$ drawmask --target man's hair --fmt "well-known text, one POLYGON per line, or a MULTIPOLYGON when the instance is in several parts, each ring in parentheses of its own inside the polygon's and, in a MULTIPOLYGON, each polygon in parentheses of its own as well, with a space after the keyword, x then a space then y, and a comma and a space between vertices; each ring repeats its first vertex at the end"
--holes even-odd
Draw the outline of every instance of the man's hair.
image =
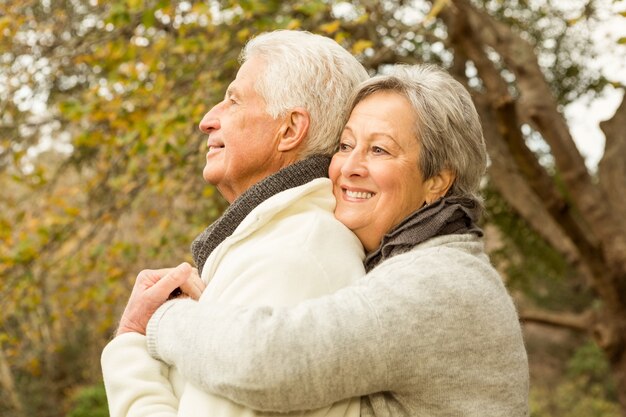
POLYGON ((349 113, 349 101, 356 86, 369 77, 366 70, 351 54, 333 40, 322 36, 303 31, 278 30, 259 35, 248 42, 239 57, 242 64, 253 57, 260 57, 265 64, 255 86, 256 90, 264 99, 267 105, 266 112, 274 118, 284 115, 291 109, 299 106, 307 110, 310 117, 310 124, 307 138, 303 148, 299 155, 300 159, 316 154, 330 155, 337 149, 339 136, 347 120, 349 113))
POLYGON ((361 84, 356 91, 351 103, 351 110, 361 101, 371 95, 381 91, 391 91, 402 95, 410 102, 417 119, 414 133, 420 146, 418 166, 425 181, 447 168, 457 175, 448 195, 471 197, 480 202, 479 186, 487 165, 487 153, 479 117, 470 95, 466 88, 445 71, 433 65, 422 64, 413 66, 403 65, 395 65, 384 75, 374 77, 361 84))

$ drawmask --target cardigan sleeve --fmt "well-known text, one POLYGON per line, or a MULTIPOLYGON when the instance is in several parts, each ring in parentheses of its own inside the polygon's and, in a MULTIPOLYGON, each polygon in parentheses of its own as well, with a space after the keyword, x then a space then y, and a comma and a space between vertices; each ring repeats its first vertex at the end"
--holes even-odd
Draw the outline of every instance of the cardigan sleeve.
POLYGON ((184 376, 204 390, 218 394, 251 408, 263 411, 287 412, 320 408, 343 399, 380 391, 387 385, 387 367, 380 351, 384 345, 376 312, 359 286, 351 286, 332 295, 304 302, 293 308, 255 307, 240 307, 223 304, 198 302, 186 299, 170 301, 159 309, 149 324, 148 335, 151 353, 162 360, 176 365, 184 376), (201 366, 184 358, 197 356, 200 351, 202 356, 201 366))
POLYGON ((522 409, 527 388, 527 364, 521 331, 514 306, 497 273, 480 250, 482 246, 459 238, 447 247, 435 246, 397 256, 385 262, 355 283, 332 294, 303 302, 293 307, 235 306, 228 303, 178 300, 165 304, 151 320, 148 335, 151 354, 177 366, 183 375, 203 390, 224 396, 235 402, 257 410, 283 412, 319 408, 345 398, 388 393, 399 399, 407 415, 427 404, 445 404, 458 410, 471 406, 476 413, 467 415, 519 415, 511 413, 480 413, 490 406, 494 410, 511 410, 511 403, 519 400, 522 409), (186 359, 203 357, 201 364, 186 359), (461 250, 456 247, 462 244, 471 247, 461 250))

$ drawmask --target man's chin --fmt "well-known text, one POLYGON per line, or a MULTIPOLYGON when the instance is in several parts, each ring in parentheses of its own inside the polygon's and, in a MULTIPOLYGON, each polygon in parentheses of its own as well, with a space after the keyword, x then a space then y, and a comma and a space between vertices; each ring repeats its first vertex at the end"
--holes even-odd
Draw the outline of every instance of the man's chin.
POLYGON ((219 182, 221 177, 214 169, 210 169, 209 167, 205 167, 203 171, 203 177, 206 182, 212 185, 218 185, 219 182))

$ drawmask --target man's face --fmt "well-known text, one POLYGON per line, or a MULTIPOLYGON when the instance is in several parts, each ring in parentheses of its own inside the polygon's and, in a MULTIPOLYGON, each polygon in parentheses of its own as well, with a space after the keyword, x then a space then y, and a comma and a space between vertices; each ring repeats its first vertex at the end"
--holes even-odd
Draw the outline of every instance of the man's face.
POLYGON ((266 103, 254 88, 258 75, 262 71, 265 64, 258 58, 252 58, 244 63, 239 70, 235 80, 228 87, 224 100, 213 107, 203 118, 199 126, 201 131, 208 134, 207 145, 209 149, 206 155, 206 165, 203 171, 203 176, 206 181, 216 186, 220 192, 229 202, 233 201, 254 184, 282 168, 277 145, 282 122, 280 117, 275 120, 265 111, 266 103))

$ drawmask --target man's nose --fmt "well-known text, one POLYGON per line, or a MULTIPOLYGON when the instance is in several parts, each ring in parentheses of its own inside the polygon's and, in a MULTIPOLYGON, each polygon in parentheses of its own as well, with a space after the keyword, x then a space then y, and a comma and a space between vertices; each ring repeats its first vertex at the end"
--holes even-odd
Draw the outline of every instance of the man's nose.
POLYGON ((218 115, 217 106, 215 106, 207 113, 203 117, 199 124, 199 128, 202 132, 207 134, 212 132, 214 130, 218 130, 220 127, 220 123, 218 115))

